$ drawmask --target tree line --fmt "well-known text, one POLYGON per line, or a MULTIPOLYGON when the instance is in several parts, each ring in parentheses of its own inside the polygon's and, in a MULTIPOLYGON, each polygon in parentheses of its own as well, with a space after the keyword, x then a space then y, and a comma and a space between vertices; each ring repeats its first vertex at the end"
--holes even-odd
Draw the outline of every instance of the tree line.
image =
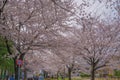
MULTIPOLYGON (((120 37, 119 17, 119 2, 118 0, 112 1, 107 1, 98 0, 99 4, 104 3, 108 8, 112 8, 116 13, 115 14, 115 18, 113 15, 113 19, 109 19, 108 21, 104 20, 100 17, 102 14, 100 16, 96 15, 88 14, 87 13, 85 8, 90 6, 91 5, 89 1, 85 0, 77 7, 74 1, 72 0, 59 0, 61 1, 53 0, 34 0, 36 1, 30 0, 16 0, 18 1, 10 0, 3 0, 2 2, 1 0, 0 15, 0 34, 4 40, 5 46, 5 50, 1 48, 1 54, 4 50, 6 54, 5 60, 8 56, 10 60, 12 64, 13 62, 14 68, 15 76, 16 80, 18 79, 18 66, 16 63, 16 59, 24 60, 26 59, 29 61, 27 62, 31 61, 27 59, 35 53, 36 53, 38 57, 36 60, 34 57, 32 61, 36 61, 35 63, 31 63, 37 65, 36 62, 40 60, 40 66, 38 64, 38 68, 41 67, 39 66, 46 68, 45 69, 51 70, 51 72, 61 72, 62 69, 64 73, 64 67, 68 68, 68 72, 69 80, 71 80, 71 73, 73 68, 76 67, 80 67, 82 71, 91 74, 91 80, 94 80, 95 74, 96 71, 103 67, 111 65, 112 60, 111 60, 113 56, 119 55, 120 37), (47 67, 45 66, 52 63, 51 67, 47 67), (75 14, 78 10, 79 14, 75 14), (113 22, 110 21, 113 20, 113 22)), ((96 1, 94 2, 92 3, 96 3, 96 1)), ((35 67, 37 66, 33 66, 31 67, 35 67)))

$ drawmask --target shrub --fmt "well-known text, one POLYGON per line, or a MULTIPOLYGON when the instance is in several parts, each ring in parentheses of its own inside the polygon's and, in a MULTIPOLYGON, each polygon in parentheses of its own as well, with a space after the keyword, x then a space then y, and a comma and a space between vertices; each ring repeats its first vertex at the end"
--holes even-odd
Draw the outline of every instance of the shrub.
POLYGON ((114 70, 114 76, 119 77, 120 77, 120 70, 114 70))
POLYGON ((80 76, 83 77, 90 77, 90 75, 85 73, 80 73, 80 76))

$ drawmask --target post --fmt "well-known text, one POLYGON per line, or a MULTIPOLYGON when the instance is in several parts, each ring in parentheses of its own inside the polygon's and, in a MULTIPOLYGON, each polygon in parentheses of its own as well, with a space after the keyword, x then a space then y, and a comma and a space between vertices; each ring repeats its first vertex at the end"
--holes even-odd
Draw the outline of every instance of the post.
POLYGON ((20 64, 18 67, 18 80, 20 80, 20 64))
POLYGON ((18 65, 18 80, 20 80, 20 67, 22 66, 23 62, 22 60, 16 60, 16 64, 18 65))

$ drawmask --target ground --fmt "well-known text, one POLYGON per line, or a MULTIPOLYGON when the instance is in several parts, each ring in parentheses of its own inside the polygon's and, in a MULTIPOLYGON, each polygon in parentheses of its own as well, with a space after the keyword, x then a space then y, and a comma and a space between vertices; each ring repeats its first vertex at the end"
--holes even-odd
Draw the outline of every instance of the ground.
MULTIPOLYGON (((120 78, 97 78, 94 80, 120 80, 120 78)), ((74 77, 76 78, 72 78, 72 80, 90 80, 90 78, 84 78, 74 77)), ((48 80, 58 80, 56 79, 45 79, 48 80)), ((58 79, 61 80, 63 79, 58 79)), ((64 79, 67 80, 69 79, 64 79)))

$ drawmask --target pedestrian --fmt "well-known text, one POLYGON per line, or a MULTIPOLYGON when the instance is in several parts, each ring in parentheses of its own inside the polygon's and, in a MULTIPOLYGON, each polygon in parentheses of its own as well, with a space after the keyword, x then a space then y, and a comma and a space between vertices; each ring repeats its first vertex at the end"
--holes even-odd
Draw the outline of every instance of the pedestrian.
POLYGON ((15 80, 13 75, 8 79, 11 80, 15 80))
POLYGON ((35 74, 33 77, 34 80, 38 80, 38 78, 35 74))
POLYGON ((44 76, 41 74, 40 73, 39 80, 44 80, 44 76))
POLYGON ((29 77, 27 80, 31 80, 29 77))

